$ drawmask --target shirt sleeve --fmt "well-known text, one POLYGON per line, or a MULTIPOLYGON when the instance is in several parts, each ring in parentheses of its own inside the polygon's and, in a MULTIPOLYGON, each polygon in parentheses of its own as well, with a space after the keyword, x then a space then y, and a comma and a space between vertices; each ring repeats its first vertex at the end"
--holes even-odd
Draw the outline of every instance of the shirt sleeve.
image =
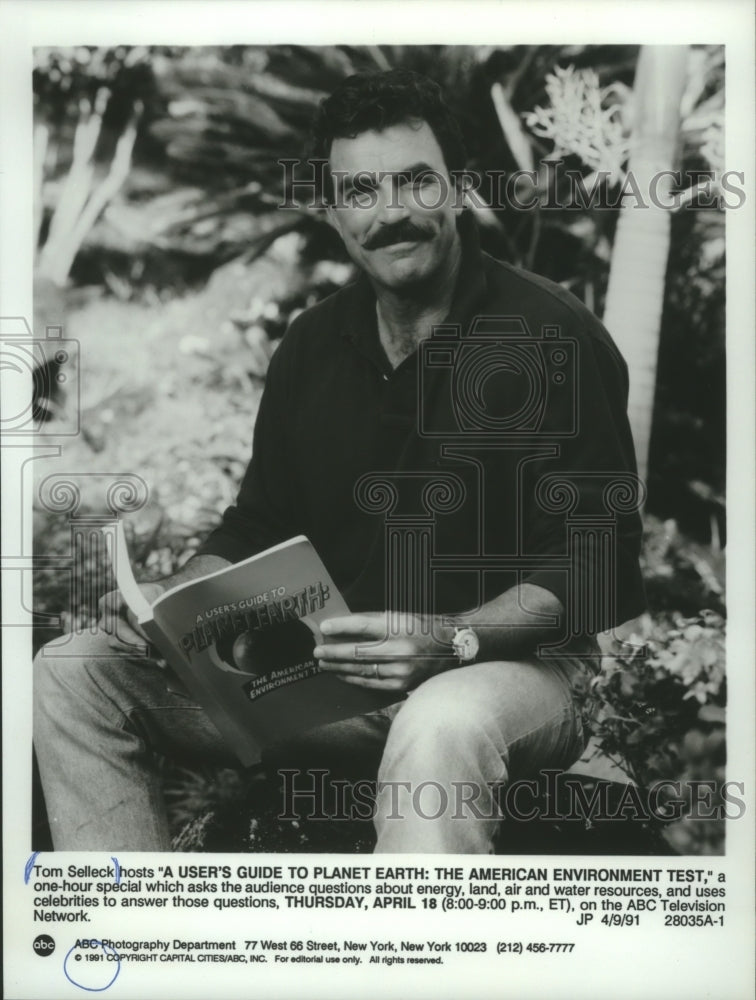
POLYGON ((626 365, 597 320, 591 316, 603 336, 586 335, 575 338, 572 383, 549 411, 542 431, 544 441, 554 432, 552 454, 531 464, 525 476, 524 507, 525 547, 528 554, 556 556, 568 569, 545 566, 523 575, 523 582, 539 585, 555 594, 565 608, 573 634, 592 634, 614 627, 643 613, 646 603, 639 563, 642 529, 639 509, 643 491, 637 476, 634 448, 627 415, 628 379, 626 365))
POLYGON ((252 456, 242 480, 236 502, 225 510, 220 525, 211 533, 200 547, 197 553, 218 555, 232 562, 238 562, 296 535, 298 531, 294 514, 296 491, 293 483, 287 420, 289 392, 287 372, 290 360, 286 336, 271 360, 254 427, 252 456))

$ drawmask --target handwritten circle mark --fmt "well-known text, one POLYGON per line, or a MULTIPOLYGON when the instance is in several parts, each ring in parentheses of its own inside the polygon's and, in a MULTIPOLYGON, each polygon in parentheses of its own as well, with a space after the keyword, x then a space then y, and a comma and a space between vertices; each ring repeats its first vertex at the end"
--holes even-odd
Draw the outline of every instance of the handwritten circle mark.
MULTIPOLYGON (((96 939, 88 939, 91 946, 87 950, 90 954, 96 950, 96 946, 101 947, 103 954, 103 962, 86 962, 78 967, 74 966, 73 970, 78 976, 85 972, 92 974, 92 982, 97 982, 99 972, 110 974, 110 969, 115 963, 115 970, 111 978, 103 985, 88 985, 79 981, 71 975, 69 968, 74 964, 70 961, 73 954, 79 950, 79 946, 75 945, 69 949, 64 959, 63 968, 65 976, 73 985, 90 992, 101 992, 107 990, 115 981, 120 973, 121 965, 120 958, 113 948, 96 939), (108 963, 105 957, 109 954, 116 957, 108 963)), ((75 955, 73 961, 81 960, 82 955, 75 955)))

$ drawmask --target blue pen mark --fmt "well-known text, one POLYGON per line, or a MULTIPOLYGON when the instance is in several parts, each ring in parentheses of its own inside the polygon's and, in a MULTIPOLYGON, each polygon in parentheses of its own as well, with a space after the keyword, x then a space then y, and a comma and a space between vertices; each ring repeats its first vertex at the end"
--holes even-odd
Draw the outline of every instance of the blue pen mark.
POLYGON ((24 883, 28 884, 36 859, 41 852, 37 851, 32 854, 28 860, 25 866, 24 873, 24 883))
POLYGON ((115 981, 120 973, 121 965, 120 957, 112 947, 96 939, 87 939, 89 946, 83 953, 72 954, 81 950, 77 943, 66 954, 63 965, 63 970, 66 977, 73 985, 90 992, 101 992, 107 990, 115 981), (115 971, 104 985, 94 985, 103 980, 106 975, 110 977, 110 968, 115 964, 115 971), (98 945, 103 950, 102 958, 98 955, 96 960, 92 960, 98 945), (82 978, 86 982, 79 982, 72 973, 82 978))
POLYGON ((121 879, 121 871, 119 863, 117 858, 111 856, 111 861, 113 862, 115 869, 115 880, 116 884, 119 884, 121 879))

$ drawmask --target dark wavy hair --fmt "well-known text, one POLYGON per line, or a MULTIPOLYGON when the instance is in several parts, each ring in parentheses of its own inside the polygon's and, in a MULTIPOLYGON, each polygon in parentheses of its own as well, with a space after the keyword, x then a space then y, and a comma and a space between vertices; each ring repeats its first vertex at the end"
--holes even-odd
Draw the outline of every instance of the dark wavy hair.
POLYGON ((321 102, 312 130, 311 155, 314 161, 328 162, 332 143, 337 138, 353 138, 369 130, 381 131, 393 125, 415 121, 427 121, 439 144, 449 173, 465 170, 466 152, 460 129, 445 101, 440 86, 427 77, 409 70, 395 69, 390 71, 355 74, 345 79, 332 94, 321 102))

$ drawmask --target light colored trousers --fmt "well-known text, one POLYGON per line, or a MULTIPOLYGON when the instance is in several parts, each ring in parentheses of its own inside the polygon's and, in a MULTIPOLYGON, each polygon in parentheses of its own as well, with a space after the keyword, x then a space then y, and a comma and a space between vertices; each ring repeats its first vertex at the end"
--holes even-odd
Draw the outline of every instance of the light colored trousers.
MULTIPOLYGON (((546 768, 568 768, 579 756, 585 744, 578 696, 590 675, 589 661, 576 654, 471 665, 436 675, 413 691, 406 700, 381 711, 310 731, 302 746, 316 745, 320 737, 348 754, 373 745, 380 760, 374 821, 377 833, 376 853, 490 853, 498 825, 497 792, 512 779, 531 777, 546 768), (459 805, 474 797, 474 809, 459 805)), ((57 850, 164 851, 172 849, 161 784, 155 753, 191 764, 234 766, 235 760, 203 710, 193 702, 174 675, 149 659, 117 655, 105 633, 70 637, 63 646, 46 646, 35 658, 34 697, 34 739, 54 845, 57 850)))

